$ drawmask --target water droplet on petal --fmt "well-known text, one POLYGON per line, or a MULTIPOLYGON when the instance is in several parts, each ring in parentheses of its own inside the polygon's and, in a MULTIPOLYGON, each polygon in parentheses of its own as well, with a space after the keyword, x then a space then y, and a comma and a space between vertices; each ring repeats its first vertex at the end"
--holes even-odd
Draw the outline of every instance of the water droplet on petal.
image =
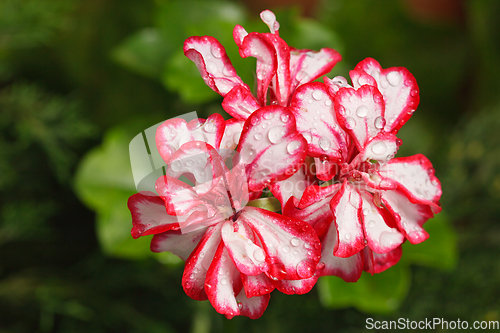
POLYGON ((170 165, 173 171, 180 171, 182 167, 182 165, 180 161, 178 160, 176 160, 172 162, 171 165, 170 165))
POLYGON ((253 256, 254 257, 256 261, 262 262, 264 261, 266 257, 265 253, 263 249, 259 248, 254 251, 253 256))
POLYGON ((377 155, 380 155, 385 153, 387 149, 387 147, 385 143, 381 141, 377 142, 371 147, 372 152, 377 155))
POLYGON ((289 253, 290 251, 290 247, 287 245, 283 245, 281 248, 282 252, 285 253, 289 253))
POLYGON ((325 103, 326 106, 331 106, 332 104, 332 103, 331 99, 327 98, 324 103, 325 103))
POLYGON ((356 115, 361 118, 362 118, 366 116, 368 112, 368 108, 364 105, 360 106, 359 106, 356 111, 356 115))
POLYGON ((280 142, 283 138, 285 134, 285 130, 281 127, 274 127, 270 129, 268 133, 268 138, 271 143, 275 144, 280 142))
POLYGON ((259 141, 260 140, 264 137, 263 136, 261 133, 256 133, 254 136, 255 140, 259 141))
POLYGON ((295 237, 293 237, 290 241, 291 245, 295 247, 299 246, 300 244, 300 239, 299 239, 295 237))
POLYGON ((387 74, 387 79, 390 85, 391 84, 393 86, 399 86, 402 80, 402 76, 399 72, 395 71, 394 71, 387 74))
POLYGON ((312 94, 312 96, 315 100, 320 101, 324 96, 323 92, 320 90, 314 90, 312 94))
POLYGON ((287 146, 287 148, 286 148, 289 154, 295 154, 300 147, 301 145, 300 141, 298 141, 294 140, 296 141, 291 141, 287 146))
POLYGON ((249 164, 249 163, 253 161, 256 155, 256 151, 254 147, 251 145, 245 145, 241 151, 241 156, 243 163, 249 164))
POLYGON ((367 225, 368 225, 369 228, 373 228, 375 225, 376 224, 374 220, 370 220, 367 225))
POLYGON ((419 92, 417 89, 413 89, 410 93, 412 97, 414 97, 418 96, 419 92))
POLYGON ((185 164, 188 168, 189 167, 193 166, 194 162, 193 160, 189 159, 185 162, 185 164))
POLYGON ((305 279, 309 278, 310 277, 314 274, 315 267, 311 262, 307 261, 301 261, 297 266, 297 274, 300 278, 305 279))
POLYGON ((255 116, 250 120, 252 121, 250 121, 253 126, 254 124, 254 126, 259 124, 260 122, 260 118, 256 116, 255 116))
POLYGON ((204 130, 208 133, 214 133, 216 130, 216 126, 214 122, 212 121, 208 121, 210 122, 206 122, 204 126, 204 130))
POLYGON ((282 114, 280 118, 283 123, 287 123, 289 120, 289 115, 287 114, 282 114))
POLYGON ((221 58, 222 56, 221 51, 218 45, 214 44, 212 44, 211 47, 211 51, 212 55, 216 58, 221 58))
POLYGON ((224 285, 228 284, 228 279, 226 278, 222 278, 220 282, 223 286, 224 285))
POLYGON ((241 310, 242 310, 243 306, 244 305, 240 302, 238 302, 238 309, 241 310))
POLYGON ((369 210, 370 209, 367 208, 363 209, 363 215, 365 215, 365 216, 369 214, 369 210))
POLYGON ((321 137, 319 141, 319 145, 322 150, 326 151, 330 148, 331 144, 330 140, 329 139, 325 137, 321 137))
POLYGON ((275 115, 271 112, 267 112, 265 113, 264 113, 263 117, 265 118, 263 119, 269 120, 273 118, 274 116, 275 115))
POLYGON ((356 126, 356 122, 354 118, 350 117, 347 117, 346 120, 346 125, 345 125, 347 129, 352 129, 356 126))
POLYGON ((377 129, 381 129, 384 128, 386 122, 384 117, 380 116, 379 116, 375 119, 374 124, 377 129))
POLYGON ((350 240, 351 239, 351 235, 352 234, 348 233, 343 237, 347 240, 350 240))

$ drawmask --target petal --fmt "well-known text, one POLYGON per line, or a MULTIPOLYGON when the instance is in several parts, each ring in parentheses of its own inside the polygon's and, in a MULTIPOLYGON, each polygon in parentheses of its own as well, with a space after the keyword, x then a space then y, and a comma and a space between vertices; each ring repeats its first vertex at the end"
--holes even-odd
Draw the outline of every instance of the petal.
POLYGON ((342 88, 352 88, 352 86, 348 84, 347 80, 342 76, 337 76, 332 79, 329 78, 325 76, 323 80, 331 96, 335 96, 338 91, 342 88))
MULTIPOLYGON (((266 99, 268 88, 274 75, 276 74, 277 64, 276 52, 274 46, 269 41, 265 35, 260 33, 253 32, 246 35, 245 36, 239 45, 235 37, 236 44, 238 44, 241 57, 245 58, 251 56, 257 58, 257 67, 256 71, 257 75, 257 99, 260 105, 266 105, 266 99)), ((233 32, 233 35, 237 35, 241 36, 239 33, 233 32)), ((237 26, 235 30, 241 31, 237 26)))
POLYGON ((226 53, 224 48, 215 38, 208 36, 194 36, 187 39, 184 44, 184 54, 195 63, 203 79, 208 86, 216 92, 223 96, 236 86, 241 85, 246 86, 237 74, 226 53))
POLYGON ((223 225, 221 231, 222 238, 227 251, 238 269, 242 274, 251 275, 257 275, 267 270, 267 265, 265 261, 266 254, 262 248, 255 244, 255 237, 252 230, 245 224, 238 220, 233 225, 233 221, 227 220, 223 225))
POLYGON ((384 102, 381 94, 375 86, 364 85, 357 89, 351 88, 341 88, 334 97, 334 105, 337 119, 339 123, 353 139, 357 148, 361 151, 366 144, 372 139, 382 130, 384 121, 384 102))
POLYGON ((276 97, 278 104, 282 106, 287 106, 289 101, 290 93, 290 71, 289 67, 290 63, 290 49, 287 43, 282 39, 278 36, 273 34, 265 34, 269 42, 274 46, 276 55, 276 74, 273 78, 272 83, 273 91, 276 97))
POLYGON ((316 272, 312 277, 304 279, 298 280, 282 280, 276 281, 276 289, 285 294, 290 295, 302 295, 308 293, 313 288, 316 283, 318 278, 318 274, 316 272))
POLYGON ((242 287, 240 275, 238 270, 233 263, 227 251, 222 243, 220 243, 209 269, 206 274, 205 289, 208 299, 217 312, 223 314, 229 319, 240 314, 238 304, 235 295, 239 294, 242 287))
POLYGON ((233 151, 235 150, 238 144, 240 138, 244 123, 244 121, 235 118, 226 120, 225 130, 220 145, 219 153, 224 161, 231 156, 233 151))
POLYGON ((362 201, 359 192, 345 180, 342 186, 332 199, 330 204, 338 234, 338 246, 334 252, 335 256, 346 258, 351 256, 357 253, 365 247, 363 230, 362 229, 362 221, 360 215, 362 201))
POLYGON ((392 228, 387 225, 386 220, 390 218, 384 209, 378 207, 374 204, 373 197, 370 193, 365 192, 361 193, 362 203, 363 220, 365 236, 368 243, 367 245, 374 251, 378 253, 386 253, 398 247, 404 241, 404 237, 396 228, 392 228))
POLYGON ((168 163, 175 152, 185 143, 193 141, 200 141, 208 143, 211 146, 218 149, 224 133, 225 126, 225 122, 221 115, 217 114, 213 114, 208 119, 195 119, 187 123, 184 119, 178 118, 169 119, 158 127, 155 138, 158 151, 165 162, 168 163))
POLYGON ((263 273, 258 275, 253 276, 242 274, 241 276, 243 284, 244 291, 247 297, 250 298, 256 296, 260 296, 265 295, 271 293, 275 289, 275 285, 273 281, 263 273))
POLYGON ((207 296, 205 290, 205 283, 207 272, 221 241, 221 237, 220 232, 222 223, 215 226, 208 228, 201 240, 186 262, 182 279, 182 283, 184 290, 188 296, 196 300, 206 300, 207 296))
POLYGON ((300 200, 306 188, 313 183, 312 176, 306 175, 305 166, 302 166, 295 174, 288 178, 270 185, 269 187, 275 198, 276 198, 281 202, 282 210, 283 210, 290 197, 294 197, 300 200))
POLYGON ((314 164, 315 168, 316 176, 319 180, 325 181, 329 181, 333 179, 342 168, 343 164, 339 166, 338 161, 334 162, 329 161, 326 155, 319 158, 314 158, 314 164))
POLYGON ((372 76, 365 72, 366 71, 354 69, 349 72, 349 75, 351 79, 354 88, 358 88, 364 85, 366 85, 377 86, 377 82, 372 76))
POLYGON ((133 238, 135 239, 141 236, 164 232, 168 230, 177 229, 180 227, 176 216, 168 215, 166 210, 165 203, 159 196, 151 192, 142 192, 132 195, 128 200, 128 207, 131 212, 133 227, 131 233, 133 238))
POLYGON ((291 280, 306 279, 314 275, 320 256, 321 245, 317 236, 313 229, 308 223, 258 208, 250 207, 245 207, 240 213, 237 219, 248 224, 258 237, 266 254, 266 261, 269 265, 269 270, 265 274, 274 279, 287 279, 291 280))
POLYGON ((381 163, 386 163, 392 159, 396 153, 401 143, 401 139, 396 138, 395 134, 382 132, 368 142, 366 144, 360 152, 351 163, 351 165, 356 165, 362 162, 371 160, 375 160, 381 163))
POLYGON ((381 199, 386 208, 391 212, 396 222, 398 227, 404 234, 407 239, 413 244, 417 244, 426 240, 430 235, 421 227, 427 220, 433 216, 433 213, 429 205, 424 205, 411 203, 404 194, 397 190, 392 190, 390 191, 385 191, 381 193, 381 199))
POLYGON ((322 249, 321 260, 325 265, 325 266, 321 274, 323 276, 331 276, 329 275, 337 276, 348 282, 355 282, 360 278, 363 268, 363 259, 361 251, 349 257, 345 258, 334 256, 334 250, 338 245, 338 235, 335 223, 330 223, 330 224, 322 240, 322 249))
POLYGON ((194 211, 206 211, 211 209, 211 207, 206 207, 206 203, 199 196, 196 192, 193 187, 179 180, 167 175, 159 178, 158 179, 155 186, 158 193, 163 200, 166 207, 166 211, 169 215, 182 216, 186 215, 194 211))
POLYGON ((245 120, 256 110, 261 107, 253 95, 250 90, 243 86, 236 86, 225 96, 222 105, 223 109, 229 114, 234 117, 238 119, 245 120))
POLYGON ((347 154, 349 138, 342 128, 338 125, 334 110, 332 99, 329 94, 326 85, 320 82, 314 82, 302 85, 298 88, 291 101, 291 110, 295 117, 297 125, 297 129, 304 137, 308 143, 308 156, 315 157, 326 156, 329 161, 339 163, 347 160, 347 154))
POLYGON ((401 127, 411 116, 417 107, 420 100, 418 86, 414 77, 406 68, 400 67, 394 67, 386 69, 382 69, 379 63, 375 60, 371 58, 367 58, 359 63, 354 70, 360 71, 364 71, 375 79, 379 90, 384 97, 385 105, 385 116, 387 120, 384 130, 395 134, 401 127))
POLYGON ((368 247, 363 251, 365 265, 364 270, 372 274, 377 274, 382 272, 393 266, 398 263, 401 258, 402 254, 402 247, 400 246, 387 253, 381 254, 374 252, 368 247))
POLYGON ((380 175, 391 179, 397 183, 398 189, 404 193, 412 203, 427 204, 433 206, 439 206, 439 200, 442 192, 440 182, 434 174, 434 170, 430 161, 423 154, 418 154, 412 156, 392 159, 390 162, 380 167, 380 175))
POLYGON ((242 162, 246 165, 246 171, 248 179, 248 183, 250 191, 258 191, 266 187, 269 183, 283 180, 293 175, 303 162, 305 158, 306 150, 306 140, 296 131, 295 119, 292 113, 286 108, 278 106, 268 106, 260 109, 252 114, 245 123, 238 148, 242 162))
POLYGON ((331 200, 340 187, 340 184, 334 184, 334 185, 323 187, 313 185, 308 187, 305 191, 297 207, 293 204, 294 200, 289 200, 285 206, 283 214, 309 223, 315 230, 318 236, 321 236, 329 225, 333 220, 333 214, 329 204, 331 200))
POLYGON ((301 50, 294 49, 291 51, 290 58, 291 87, 290 91, 294 91, 299 85, 313 81, 331 71, 334 66, 341 60, 341 55, 335 50, 328 48, 323 48, 319 51, 314 51, 305 49, 301 50))
POLYGON ((240 311, 239 315, 248 317, 251 319, 257 319, 261 317, 266 309, 268 305, 270 298, 270 294, 265 294, 265 295, 248 298, 242 289, 236 297, 237 304, 240 311))
POLYGON ((151 242, 151 251, 156 253, 165 252, 170 252, 178 256, 183 260, 186 261, 198 244, 207 230, 207 228, 203 228, 192 232, 184 233, 180 230, 172 230, 154 235, 151 242))

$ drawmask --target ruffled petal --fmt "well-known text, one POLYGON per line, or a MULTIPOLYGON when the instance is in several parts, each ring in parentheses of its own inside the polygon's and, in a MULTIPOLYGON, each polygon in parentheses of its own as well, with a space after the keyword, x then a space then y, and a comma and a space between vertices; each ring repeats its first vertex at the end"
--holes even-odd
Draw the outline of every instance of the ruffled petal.
POLYGON ((184 54, 195 63, 203 79, 208 86, 220 95, 224 96, 236 86, 241 85, 246 86, 239 76, 237 76, 236 72, 227 55, 224 48, 215 38, 208 36, 194 36, 187 39, 184 44, 184 54))
POLYGON ((182 216, 186 215, 194 211, 213 211, 212 207, 206 205, 206 202, 202 200, 196 192, 193 187, 179 180, 167 175, 158 178, 155 186, 158 193, 163 200, 166 211, 169 215, 182 216))
POLYGON ((243 128, 244 122, 243 120, 239 120, 235 118, 231 118, 233 119, 226 120, 225 130, 220 145, 219 153, 224 161, 225 160, 230 157, 231 157, 238 144, 241 134, 243 128))
POLYGON ((323 48, 319 51, 314 51, 305 49, 299 50, 294 48, 290 53, 290 69, 291 87, 290 91, 294 91, 299 85, 313 81, 331 71, 336 64, 341 60, 341 55, 335 50, 328 48, 323 48))
POLYGON ((429 218, 433 217, 433 213, 429 205, 415 204, 410 202, 404 194, 397 190, 392 190, 390 191, 385 191, 381 193, 381 199, 386 208, 390 211, 394 218, 399 229, 412 244, 417 244, 426 240, 430 235, 424 230, 422 226, 429 218))
POLYGON ((313 180, 311 176, 306 175, 305 166, 302 166, 295 174, 285 180, 274 183, 269 186, 270 189, 275 198, 277 198, 280 202, 283 210, 290 197, 294 197, 299 200, 300 200, 305 190, 308 186, 313 184, 313 180))
POLYGON ((398 263, 401 258, 402 254, 402 247, 400 246, 387 253, 381 254, 374 252, 368 247, 363 251, 364 259, 364 270, 372 274, 377 274, 382 272, 393 266, 398 263))
POLYGON ((287 43, 282 39, 278 36, 274 34, 264 34, 268 40, 274 47, 276 55, 276 73, 272 80, 272 84, 273 92, 277 100, 277 103, 282 106, 288 106, 289 99, 290 95, 290 71, 289 67, 290 63, 290 49, 287 43))
POLYGON ((245 295, 245 293, 242 289, 239 294, 235 297, 238 305, 239 311, 239 315, 248 317, 251 319, 257 319, 261 317, 266 309, 268 305, 270 298, 270 294, 266 294, 261 296, 256 296, 249 298, 245 295))
POLYGON ((349 88, 341 88, 334 97, 334 106, 336 115, 338 122, 346 131, 351 137, 355 143, 357 148, 361 151, 365 145, 379 133, 383 129, 384 117, 384 104, 383 97, 375 86, 364 85, 357 89, 349 88))
POLYGON ((207 228, 202 228, 185 234, 180 230, 172 230, 154 235, 151 242, 151 251, 156 253, 165 252, 170 252, 178 256, 185 262, 196 247, 207 230, 207 228))
POLYGON ((229 114, 234 117, 241 120, 245 120, 256 110, 261 107, 258 102, 250 91, 250 90, 243 86, 236 86, 225 96, 222 105, 223 109, 229 114))
POLYGON ((396 248, 404 241, 404 236, 395 228, 389 227, 385 220, 390 218, 384 209, 378 207, 374 204, 373 197, 371 194, 364 192, 361 194, 362 202, 362 212, 365 236, 368 243, 367 245, 374 251, 378 253, 386 253, 396 248))
POLYGON ((347 160, 347 155, 349 138, 342 128, 338 125, 334 110, 332 99, 329 94, 325 84, 318 82, 314 82, 302 85, 296 90, 291 102, 291 110, 295 117, 298 131, 304 136, 308 143, 308 156, 315 157, 326 156, 330 162, 340 163, 347 160))
POLYGON ((266 254, 266 261, 269 265, 269 269, 266 273, 268 276, 276 280, 285 279, 291 280, 306 279, 314 275, 320 256, 321 245, 317 236, 313 229, 308 223, 258 208, 250 207, 245 207, 241 212, 237 219, 248 224, 258 237, 266 254))
POLYGON ((217 312, 223 314, 229 319, 240 314, 240 310, 235 296, 240 293, 242 286, 240 275, 238 270, 233 263, 223 243, 220 243, 212 262, 206 274, 205 289, 208 299, 217 312))
POLYGON ((362 202, 359 192, 345 180, 342 186, 332 199, 330 203, 330 206, 333 213, 338 235, 338 246, 334 252, 335 256, 346 258, 351 256, 357 253, 365 247, 363 229, 362 230, 361 206, 362 202))
POLYGON ((249 117, 245 123, 238 147, 242 163, 246 164, 246 170, 248 181, 248 186, 251 191, 258 191, 266 187, 269 183, 283 180, 294 174, 299 168, 305 159, 306 151, 306 141, 297 131, 293 114, 286 108, 278 106, 267 106, 256 111, 249 117))
POLYGON ((401 140, 397 138, 394 134, 390 133, 381 132, 367 143, 351 163, 351 165, 356 165, 363 162, 371 160, 375 160, 381 163, 386 163, 392 159, 395 155, 401 143, 401 140))
POLYGON ((276 289, 285 294, 290 295, 302 295, 307 293, 312 290, 312 289, 316 283, 319 276, 318 273, 321 271, 318 269, 316 273, 312 277, 304 279, 298 280, 282 280, 276 281, 276 289))
POLYGON ((420 99, 418 86, 414 77, 405 67, 394 67, 386 69, 382 69, 379 63, 375 60, 371 58, 367 58, 359 63, 354 70, 359 71, 364 71, 375 79, 379 90, 384 97, 385 105, 385 117, 387 121, 384 128, 386 132, 396 133, 401 127, 412 115, 419 103, 420 99))
POLYGON ((166 210, 165 203, 159 196, 151 192, 142 192, 132 195, 128 200, 128 207, 131 212, 133 225, 131 233, 134 239, 139 237, 163 232, 174 229, 175 230, 179 228, 178 218, 175 216, 168 215, 166 210))
POLYGON ((440 182, 434 174, 434 170, 430 161, 423 154, 418 154, 412 156, 392 159, 390 162, 380 167, 380 175, 384 177, 389 178, 396 182, 399 190, 405 194, 412 203, 425 204, 438 207, 442 191, 440 182))
POLYGON ((159 126, 156 132, 156 137, 155 137, 157 148, 163 160, 168 164, 174 153, 184 144, 188 142, 197 141, 204 142, 217 149, 219 148, 225 129, 225 122, 222 116, 218 114, 214 114, 206 119, 195 119, 187 123, 184 119, 178 118, 169 119, 159 126))
POLYGON ((196 300, 207 300, 207 295, 205 291, 205 282, 208 270, 221 241, 221 236, 220 232, 222 223, 208 229, 195 249, 188 258, 186 262, 182 279, 182 283, 184 290, 189 297, 196 300))

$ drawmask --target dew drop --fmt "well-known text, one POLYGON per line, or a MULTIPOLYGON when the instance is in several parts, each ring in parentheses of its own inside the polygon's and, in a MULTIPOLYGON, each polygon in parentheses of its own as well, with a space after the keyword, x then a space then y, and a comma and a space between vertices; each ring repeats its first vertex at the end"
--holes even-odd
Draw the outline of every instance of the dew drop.
POLYGON ((214 133, 216 130, 216 126, 214 122, 212 121, 208 122, 206 122, 204 126, 204 130, 208 133, 214 133))
POLYGON ((311 134, 306 132, 307 133, 302 133, 302 134, 304 138, 307 142, 307 143, 311 143, 312 142, 312 138, 311 134))
POLYGON ((214 57, 217 58, 221 58, 222 56, 220 48, 215 44, 212 44, 211 48, 211 52, 214 57))
POLYGON ((324 103, 326 106, 331 106, 332 104, 332 103, 331 99, 327 98, 324 103))
POLYGON ((347 240, 350 240, 351 239, 351 235, 352 234, 348 233, 343 237, 347 240))
POLYGON ((275 115, 271 112, 267 112, 265 113, 264 113, 263 117, 265 118, 263 119, 269 120, 273 118, 274 116, 275 115))
POLYGON ((224 67, 222 72, 224 76, 228 77, 232 77, 236 76, 236 74, 234 70, 230 67, 228 66, 226 66, 224 67))
POLYGON ((377 155, 379 155, 383 154, 387 151, 387 147, 385 143, 381 141, 377 142, 371 147, 372 152, 377 155))
POLYGON ((397 86, 401 84, 402 78, 402 76, 399 72, 395 71, 394 71, 387 74, 387 79, 390 85, 391 84, 393 86, 397 86))
POLYGON ((379 116, 375 119, 374 124, 377 129, 381 129, 384 128, 386 122, 384 117, 380 116, 379 116))
POLYGON ((254 136, 255 140, 259 141, 260 140, 264 137, 263 136, 261 133, 256 133, 254 136))
POLYGON ((356 126, 356 122, 355 119, 351 117, 347 117, 346 120, 346 128, 348 129, 352 129, 356 126))
POLYGON ((288 153, 292 155, 295 154, 300 147, 301 145, 300 141, 296 141, 296 140, 294 141, 290 141, 292 142, 288 143, 287 148, 286 148, 288 153))
POLYGON ((373 96, 373 99, 375 103, 380 103, 382 100, 382 96, 379 94, 377 94, 373 96))
POLYGON ((228 279, 226 278, 222 278, 220 282, 222 285, 227 285, 228 283, 228 279))
POLYGON ((414 97, 418 96, 419 92, 417 89, 413 89, 410 93, 411 96, 414 97))
POLYGON ((289 115, 287 114, 282 114, 280 118, 283 123, 287 123, 289 120, 289 115))
POLYGON ((265 253, 263 249, 259 248, 254 251, 253 256, 254 257, 256 261, 263 262, 265 259, 265 253))
POLYGON ((331 144, 330 140, 329 139, 325 137, 321 137, 319 141, 319 145, 322 150, 326 151, 330 148, 331 144))
POLYGON ((366 116, 368 112, 368 108, 364 105, 360 106, 359 106, 356 111, 356 115, 361 118, 362 118, 366 116))
POLYGON ((178 160, 176 160, 171 163, 171 167, 173 171, 177 171, 176 172, 181 170, 182 166, 181 162, 178 160))
POLYGON ((297 274, 300 278, 305 279, 306 279, 312 276, 315 268, 310 262, 306 261, 301 261, 297 266, 297 274))
POLYGON ((338 111, 340 115, 344 115, 345 113, 345 107, 341 106, 339 106, 338 111))
POLYGON ((243 306, 244 305, 240 302, 238 302, 238 309, 241 310, 242 310, 243 306))
POLYGON ((254 126, 259 124, 260 122, 260 118, 256 116, 255 116, 250 120, 252 121, 250 121, 253 126, 254 124, 254 126))
POLYGON ((185 162, 185 164, 188 168, 189 167, 193 166, 194 162, 193 160, 189 159, 185 162))
POLYGON ((315 100, 320 101, 324 96, 323 92, 320 90, 314 90, 312 94, 312 96, 315 100))
POLYGON ((285 134, 285 132, 283 128, 279 127, 274 127, 270 129, 268 133, 268 138, 271 143, 276 144, 280 142, 283 138, 285 134))
POLYGON ((300 245, 300 240, 298 238, 294 237, 293 237, 290 242, 292 246, 296 247, 300 245))
POLYGON ((370 209, 367 208, 363 209, 363 215, 365 215, 365 216, 369 214, 369 210, 370 209))
POLYGON ((283 247, 282 245, 281 251, 282 249, 283 253, 289 253, 290 251, 290 247, 288 245, 284 245, 283 247))
POLYGON ((256 152, 255 148, 251 145, 245 145, 241 151, 242 162, 248 164, 254 160, 256 153, 256 152))
POLYGON ((373 228, 375 225, 376 224, 374 220, 370 220, 368 223, 368 227, 371 228, 373 228))
POLYGON ((206 61, 206 64, 205 64, 207 72, 213 74, 217 73, 217 66, 214 62, 210 61, 206 61))

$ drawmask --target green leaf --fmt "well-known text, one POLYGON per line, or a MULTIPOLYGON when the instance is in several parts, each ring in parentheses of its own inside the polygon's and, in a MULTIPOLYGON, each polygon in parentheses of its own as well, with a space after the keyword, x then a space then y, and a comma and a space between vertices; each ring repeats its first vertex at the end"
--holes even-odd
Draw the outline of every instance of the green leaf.
POLYGON ((342 280, 341 278, 333 276, 328 276, 320 278, 318 282, 318 287, 320 299, 324 306, 337 309, 352 306, 363 312, 378 314, 385 314, 395 311, 399 306, 409 291, 410 281, 410 271, 407 265, 397 264, 386 271, 372 276, 368 273, 364 272, 359 280, 355 283, 349 283, 342 280))
POLYGON ((413 245, 406 241, 403 245, 403 255, 400 264, 407 263, 411 263, 438 268, 445 270, 451 270, 455 268, 458 260, 458 256, 456 234, 451 225, 445 213, 441 212, 432 219, 427 222, 424 226, 425 229, 430 235, 429 239, 419 244, 413 245))
POLYGON ((124 42, 113 51, 113 58, 119 63, 125 67, 139 74, 152 78, 159 78, 165 66, 166 61, 172 52, 172 46, 163 36, 157 28, 145 28, 128 37, 124 42))

